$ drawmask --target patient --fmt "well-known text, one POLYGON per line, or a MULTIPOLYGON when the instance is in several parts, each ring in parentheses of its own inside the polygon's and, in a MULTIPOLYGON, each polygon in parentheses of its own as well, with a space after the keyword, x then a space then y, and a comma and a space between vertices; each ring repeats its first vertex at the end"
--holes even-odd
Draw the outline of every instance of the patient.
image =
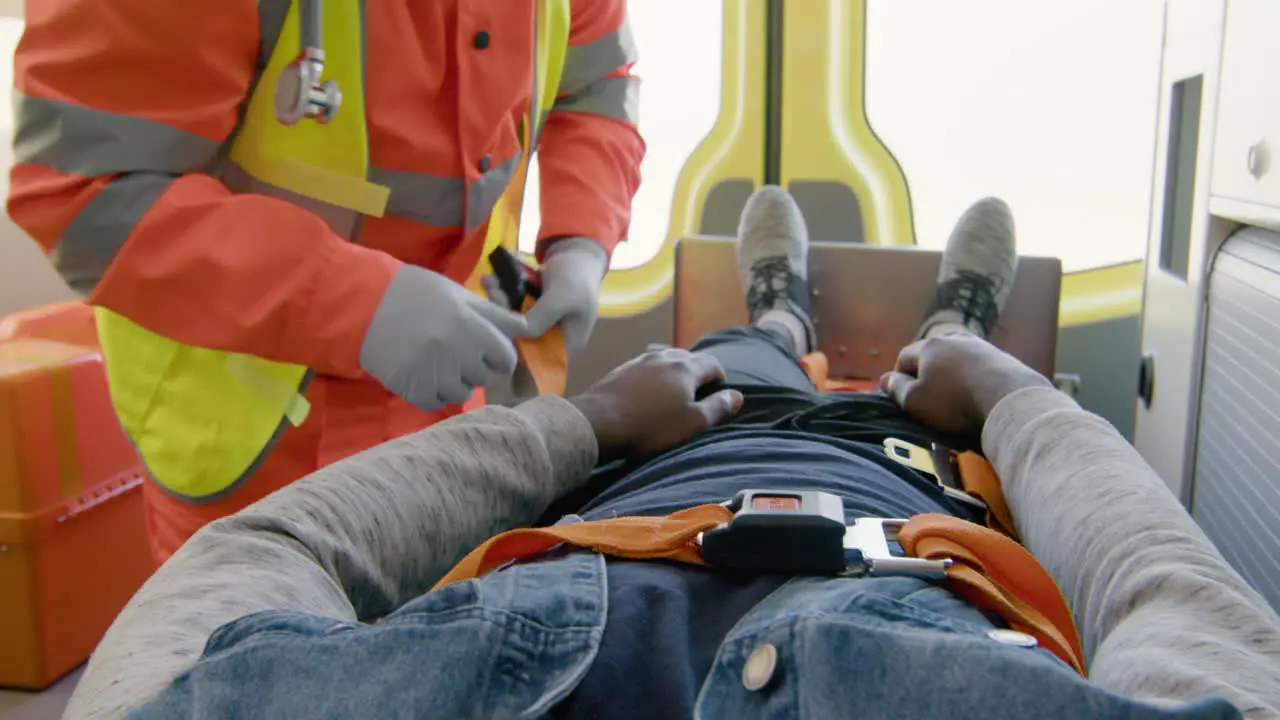
POLYGON ((949 240, 930 313, 877 394, 816 394, 798 359, 817 345, 806 288, 807 236, 798 209, 786 192, 767 186, 751 197, 741 219, 739 260, 752 325, 711 334, 692 351, 668 350, 635 358, 574 399, 538 398, 513 409, 493 407, 458 417, 332 466, 198 532, 140 591, 103 638, 66 717, 461 718, 841 718, 1190 718, 1275 717, 1280 710, 1280 622, 1262 598, 1229 568, 1152 471, 1106 422, 1080 409, 1038 374, 986 342, 1013 282, 1016 259, 1010 210, 994 199, 966 211, 949 240), (975 520, 971 509, 883 453, 881 442, 891 436, 921 445, 980 446, 999 474, 1019 535, 1060 586, 1080 628, 1090 679, 933 581, 914 577, 806 577, 735 572, 670 562, 625 560, 565 548, 426 593, 466 552, 500 531, 573 512, 586 519, 659 514, 731 498, 741 488, 818 489, 841 496, 847 519, 941 513, 975 520))

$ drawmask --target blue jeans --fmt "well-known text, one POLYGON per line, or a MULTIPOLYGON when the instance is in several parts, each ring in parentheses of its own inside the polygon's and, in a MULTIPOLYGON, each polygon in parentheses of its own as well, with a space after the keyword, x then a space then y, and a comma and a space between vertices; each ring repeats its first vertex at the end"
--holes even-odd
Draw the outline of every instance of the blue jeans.
MULTIPOLYGON (((422 596, 371 627, 292 612, 263 612, 227 624, 210 639, 202 659, 131 718, 530 718, 546 716, 579 683, 592 663, 606 621, 606 575, 602 556, 575 553, 560 559, 523 565, 422 596)), ((916 578, 795 578, 757 605, 727 635, 697 700, 699 718, 1025 718, 1075 720, 1082 718, 1239 718, 1239 713, 1226 701, 1210 697, 1176 708, 1163 708, 1125 699, 1095 687, 1045 651, 1003 644, 988 636, 993 627, 983 615, 942 588, 916 578)))

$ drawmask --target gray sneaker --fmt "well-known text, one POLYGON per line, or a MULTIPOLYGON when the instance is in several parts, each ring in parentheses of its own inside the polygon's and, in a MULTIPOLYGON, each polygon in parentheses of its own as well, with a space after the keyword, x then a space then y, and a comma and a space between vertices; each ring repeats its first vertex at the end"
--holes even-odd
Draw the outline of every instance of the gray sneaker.
POLYGON ((959 326, 985 339, 989 337, 1009 296, 1015 278, 1017 262, 1013 218, 1006 203, 996 198, 985 198, 970 206, 955 225, 943 255, 940 272, 932 301, 926 313, 916 338, 923 338, 940 325, 959 326))
POLYGON ((770 311, 782 311, 798 319, 805 337, 801 339, 808 351, 816 347, 816 333, 814 328, 807 274, 809 243, 806 224, 798 206, 787 191, 775 185, 766 185, 755 191, 746 203, 741 216, 738 233, 737 260, 743 287, 747 289, 746 301, 753 325, 770 311))

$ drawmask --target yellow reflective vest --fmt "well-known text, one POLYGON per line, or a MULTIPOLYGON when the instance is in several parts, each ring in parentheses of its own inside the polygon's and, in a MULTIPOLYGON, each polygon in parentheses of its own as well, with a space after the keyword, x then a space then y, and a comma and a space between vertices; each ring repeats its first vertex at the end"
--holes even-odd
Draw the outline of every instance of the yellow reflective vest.
MULTIPOLYGON (((156 483, 171 495, 193 503, 212 502, 227 495, 256 470, 285 429, 304 422, 310 409, 304 394, 313 374, 307 367, 252 356, 185 345, 150 331, 101 306, 95 312, 112 401, 119 418, 156 483)), ((242 123, 227 149, 221 177, 234 190, 282 196, 308 208, 313 203, 325 213, 350 213, 353 226, 360 215, 381 216, 389 195, 387 188, 368 182, 368 147, 363 87, 363 19, 357 2, 332 0, 322 5, 327 78, 337 82, 342 91, 342 107, 329 124, 306 122, 286 127, 277 120, 274 104, 275 80, 295 58, 299 44, 298 2, 291 4, 265 69, 249 98, 242 123)), ((515 249, 529 158, 548 109, 553 105, 566 57, 570 23, 570 0, 538 0, 534 103, 522 126, 522 156, 518 169, 491 214, 482 258, 499 245, 515 249)), ((466 285, 480 293, 478 266, 466 285)))

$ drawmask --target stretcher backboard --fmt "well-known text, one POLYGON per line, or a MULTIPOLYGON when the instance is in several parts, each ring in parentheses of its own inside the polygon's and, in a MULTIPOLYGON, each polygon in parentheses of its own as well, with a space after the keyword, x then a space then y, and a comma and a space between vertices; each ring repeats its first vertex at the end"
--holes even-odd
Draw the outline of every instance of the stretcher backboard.
MULTIPOLYGON (((831 378, 876 378, 892 368, 900 349, 911 342, 930 300, 940 266, 941 252, 911 247, 891 247, 819 242, 811 246, 810 277, 820 348, 828 356, 831 378)), ((676 247, 674 342, 679 347, 690 347, 700 336, 717 329, 745 324, 748 318, 735 257, 736 239, 721 237, 695 236, 682 239, 676 247)), ((1053 376, 1057 342, 1062 266, 1058 258, 1021 256, 1013 291, 992 339, 994 343, 1048 377, 1053 376)))

